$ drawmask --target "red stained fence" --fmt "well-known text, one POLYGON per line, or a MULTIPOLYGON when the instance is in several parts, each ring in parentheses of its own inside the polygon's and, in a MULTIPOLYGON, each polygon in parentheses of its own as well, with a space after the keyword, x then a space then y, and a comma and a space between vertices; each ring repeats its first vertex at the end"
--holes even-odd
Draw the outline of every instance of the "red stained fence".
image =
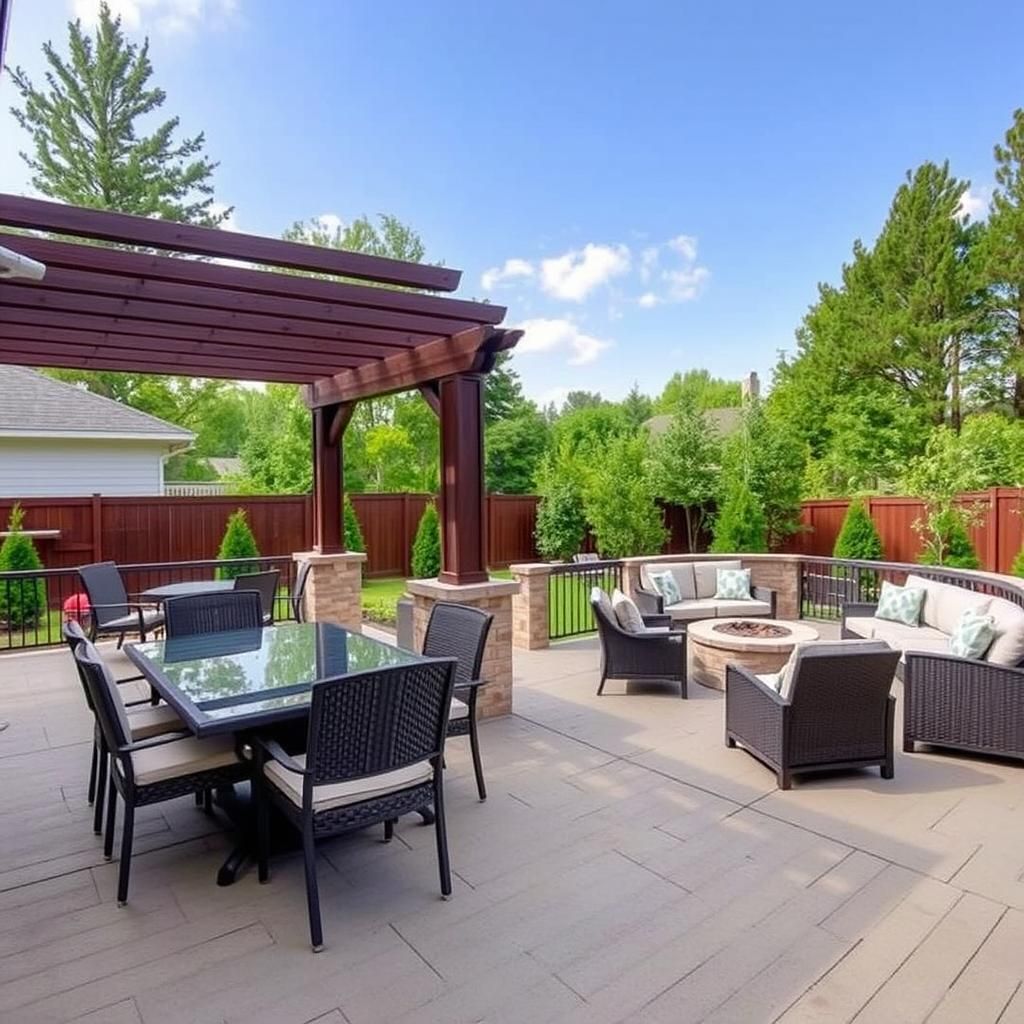
MULTIPOLYGON (((245 508, 261 554, 281 557, 310 549, 312 542, 312 506, 310 496, 229 497, 225 496, 153 497, 93 497, 73 498, 21 498, 27 531, 58 531, 58 536, 37 536, 36 545, 46 568, 66 568, 108 559, 124 564, 194 561, 216 557, 228 516, 237 508, 245 508)), ((431 496, 423 494, 352 494, 352 501, 361 525, 368 554, 367 575, 373 577, 410 576, 410 550, 420 517, 431 496)), ((537 500, 534 496, 491 496, 486 499, 490 566, 497 567, 538 558, 533 539, 537 500)), ((6 524, 14 499, 0 499, 0 524, 6 524)))
MULTIPOLYGON (((1015 488, 992 488, 985 491, 961 495, 960 502, 972 509, 975 522, 970 531, 972 542, 985 570, 1009 573, 1012 563, 1024 540, 1024 490, 1015 488)), ((884 496, 867 499, 866 503, 883 543, 884 559, 891 562, 915 562, 921 548, 920 539, 913 529, 913 522, 923 515, 923 505, 917 498, 884 496)), ((802 513, 804 531, 792 537, 784 550, 799 554, 831 556, 849 503, 846 498, 804 502, 802 513)))

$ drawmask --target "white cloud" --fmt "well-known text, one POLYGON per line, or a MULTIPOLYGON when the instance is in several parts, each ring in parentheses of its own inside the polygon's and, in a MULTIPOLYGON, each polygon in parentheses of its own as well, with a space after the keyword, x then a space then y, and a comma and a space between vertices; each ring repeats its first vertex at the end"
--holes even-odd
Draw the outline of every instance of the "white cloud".
POLYGON ((677 270, 665 271, 662 276, 667 285, 667 300, 674 302, 685 302, 694 300, 700 295, 710 277, 710 272, 703 266, 694 266, 677 270))
POLYGON ((710 270, 698 263, 698 240, 695 236, 680 234, 657 246, 644 250, 641 260, 641 280, 648 285, 654 283, 656 287, 649 287, 636 301, 641 308, 650 309, 665 303, 678 303, 692 301, 699 297, 710 279, 710 270))
POLYGON ((969 218, 976 221, 985 217, 991 200, 992 187, 982 186, 976 190, 972 186, 966 190, 961 197, 956 214, 958 218, 969 218))
POLYGON ((329 212, 318 215, 315 219, 323 229, 332 235, 343 227, 343 222, 339 215, 329 212))
POLYGON ((560 256, 543 260, 541 264, 541 286, 546 293, 563 300, 581 302, 596 288, 613 278, 626 272, 630 266, 630 250, 624 245, 613 246, 589 243, 580 250, 574 250, 560 256))
POLYGON ((558 386, 547 390, 539 395, 536 399, 537 404, 542 408, 552 404, 557 408, 561 408, 567 399, 571 389, 567 387, 558 386))
POLYGON ((672 239, 667 243, 667 247, 680 255, 686 263, 692 263, 696 261, 697 257, 697 239, 693 236, 682 234, 672 239))
POLYGON ((654 292, 648 291, 641 295, 637 303, 643 308, 652 308, 659 304, 660 300, 654 292))
POLYGON ((582 365, 590 363, 597 359, 600 353, 612 345, 611 341, 600 339, 582 332, 576 323, 566 318, 536 318, 519 323, 516 327, 524 332, 524 336, 517 346, 516 353, 546 352, 565 350, 569 352, 568 364, 573 365, 582 365))
POLYGON ((639 271, 641 280, 645 283, 649 281, 654 271, 658 264, 660 256, 658 247, 652 246, 643 250, 641 254, 640 267, 639 271))
POLYGON ((481 275, 481 287, 486 291, 491 291, 499 284, 509 279, 532 277, 535 272, 533 265, 528 261, 517 258, 510 258, 500 267, 491 267, 481 275))
MULTIPOLYGON (((228 217, 219 225, 221 229, 236 232, 241 232, 244 230, 238 219, 237 210, 232 208, 228 217)), ((211 203, 210 211, 215 215, 221 215, 229 209, 229 204, 218 202, 211 203)))
MULTIPOLYGON (((111 13, 122 18, 124 28, 130 32, 155 31, 164 35, 186 34, 197 28, 220 27, 238 12, 239 0, 108 0, 111 13)), ((97 24, 101 0, 71 0, 70 6, 74 17, 80 19, 84 25, 91 27, 97 24)))

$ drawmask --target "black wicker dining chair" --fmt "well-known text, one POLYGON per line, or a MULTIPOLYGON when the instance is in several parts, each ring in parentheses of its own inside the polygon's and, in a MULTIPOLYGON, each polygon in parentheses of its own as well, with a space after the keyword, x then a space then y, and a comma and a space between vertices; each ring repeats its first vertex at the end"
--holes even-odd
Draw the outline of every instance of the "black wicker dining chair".
POLYGON ((164 604, 167 639, 233 631, 261 629, 264 623, 263 606, 259 592, 248 590, 233 590, 202 594, 184 595, 167 599, 164 604))
POLYGON ((136 632, 144 643, 148 635, 163 624, 163 615, 158 608, 130 601, 119 569, 112 560, 80 567, 78 571, 89 599, 91 625, 88 639, 95 641, 99 636, 117 635, 119 649, 123 644, 126 634, 136 632))
POLYGON ((140 741, 132 737, 130 721, 117 691, 117 686, 93 645, 86 640, 75 652, 76 661, 82 667, 110 759, 110 775, 106 803, 106 824, 104 834, 104 856, 112 860, 118 794, 125 803, 116 901, 122 907, 127 901, 136 808, 240 782, 250 776, 250 764, 237 756, 233 736, 201 738, 177 732, 140 741))
POLYGON ((301 623, 305 621, 305 612, 304 601, 306 587, 312 566, 309 561, 300 561, 298 566, 292 590, 289 598, 292 615, 296 622, 301 623))
POLYGON ((291 756, 273 739, 254 737, 254 784, 257 800, 259 880, 268 881, 269 815, 271 803, 302 835, 311 943, 315 953, 324 948, 315 859, 315 840, 384 822, 386 839, 390 839, 395 819, 433 803, 441 895, 447 899, 452 892, 443 789, 443 753, 456 664, 452 659, 432 659, 328 679, 313 686, 305 755, 291 756))
POLYGON ((478 694, 485 681, 479 678, 487 639, 494 616, 474 607, 454 603, 438 602, 433 605, 423 642, 422 653, 427 657, 456 659, 455 687, 448 725, 448 737, 468 734, 479 798, 483 802, 487 797, 479 744, 477 717, 477 702, 478 694))
MULTIPOLYGON (((87 642, 87 636, 76 621, 70 620, 64 623, 62 630, 63 637, 71 652, 89 711, 94 715, 94 734, 87 794, 88 804, 94 807, 93 829, 96 834, 102 834, 102 828, 107 778, 107 751, 84 670, 74 655, 80 645, 87 642)), ((123 702, 129 713, 128 718, 133 740, 139 740, 185 728, 177 714, 167 705, 153 706, 151 699, 147 697, 123 702)), ((115 683, 119 686, 135 682, 138 676, 123 680, 115 679, 115 683)))
POLYGON ((234 578, 234 591, 256 591, 260 596, 264 626, 274 622, 274 608, 276 596, 280 580, 280 570, 275 569, 263 572, 239 575, 234 578))

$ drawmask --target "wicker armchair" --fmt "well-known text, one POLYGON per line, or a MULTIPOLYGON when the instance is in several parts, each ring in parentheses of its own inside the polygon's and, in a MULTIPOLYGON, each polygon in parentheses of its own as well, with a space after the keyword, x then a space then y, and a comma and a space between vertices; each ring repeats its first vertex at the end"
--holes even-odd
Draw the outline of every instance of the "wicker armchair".
POLYGON ((269 880, 269 804, 273 804, 302 835, 311 943, 315 953, 324 948, 315 863, 315 839, 384 822, 386 840, 391 839, 393 824, 397 817, 433 803, 441 893, 446 899, 452 892, 443 790, 443 751, 455 676, 455 660, 437 659, 358 673, 313 685, 306 754, 292 757, 274 740, 254 738, 259 847, 258 864, 260 882, 269 880))
POLYGON ((482 802, 487 796, 480 752, 477 724, 477 700, 479 691, 486 681, 480 678, 484 651, 494 616, 477 608, 453 603, 437 602, 432 609, 423 643, 422 653, 429 658, 456 658, 455 687, 448 724, 447 736, 468 735, 479 797, 482 802))
POLYGON ((304 605, 305 591, 312 565, 309 561, 300 561, 298 565, 292 591, 289 598, 291 612, 296 622, 301 623, 305 621, 305 609, 304 605))
POLYGON ((264 623, 263 603, 258 592, 245 590, 235 590, 203 594, 185 595, 167 599, 164 604, 168 641, 181 637, 233 631, 260 630, 264 623))
POLYGON ((634 633, 624 630, 606 608, 607 598, 596 588, 590 599, 601 645, 601 659, 600 680, 596 694, 601 695, 607 679, 661 680, 680 684, 680 697, 687 698, 685 633, 669 631, 668 616, 643 617, 647 632, 634 633))
POLYGON ((868 642, 852 645, 829 643, 815 644, 801 650, 791 668, 792 681, 787 694, 780 694, 744 667, 730 662, 726 672, 726 746, 739 745, 776 772, 779 789, 789 789, 793 774, 831 769, 880 767, 882 778, 891 779, 894 771, 893 742, 895 698, 889 695, 900 654, 883 643, 868 642))
POLYGON ((156 608, 129 601, 121 574, 113 560, 80 567, 79 573, 89 599, 91 624, 89 639, 95 641, 99 636, 118 635, 118 648, 122 646, 127 633, 138 633, 141 641, 145 642, 148 634, 163 625, 164 618, 160 611, 156 608))
POLYGON ((276 569, 263 572, 238 575, 234 580, 234 591, 255 591, 260 595, 263 619, 263 624, 268 625, 272 624, 274 620, 274 606, 280 579, 280 571, 276 569))

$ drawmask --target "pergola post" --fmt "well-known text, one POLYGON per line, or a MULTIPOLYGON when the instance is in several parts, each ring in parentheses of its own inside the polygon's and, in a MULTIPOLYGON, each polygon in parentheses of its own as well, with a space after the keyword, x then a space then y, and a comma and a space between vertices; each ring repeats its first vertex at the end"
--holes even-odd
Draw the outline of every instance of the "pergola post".
POLYGON ((305 593, 306 615, 309 620, 335 622, 357 631, 361 626, 361 576, 365 553, 345 551, 342 438, 354 408, 353 403, 337 403, 312 410, 313 470, 313 551, 294 554, 295 560, 311 563, 305 593))

